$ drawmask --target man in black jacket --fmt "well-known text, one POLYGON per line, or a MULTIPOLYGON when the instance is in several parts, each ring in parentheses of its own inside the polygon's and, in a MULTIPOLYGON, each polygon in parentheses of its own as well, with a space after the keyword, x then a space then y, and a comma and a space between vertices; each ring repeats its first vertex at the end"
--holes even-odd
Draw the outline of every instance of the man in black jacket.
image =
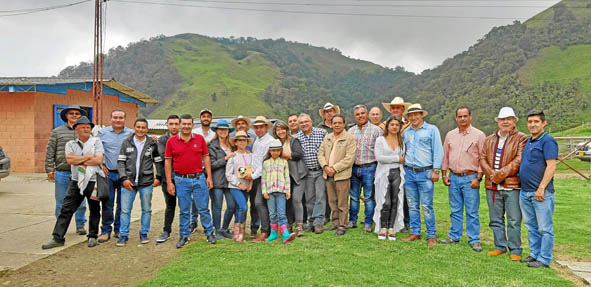
POLYGON ((142 207, 141 224, 141 228, 139 232, 140 241, 143 245, 149 242, 148 234, 150 225, 151 215, 151 203, 153 187, 159 186, 163 168, 163 160, 158 151, 157 144, 152 138, 146 136, 148 129, 148 124, 146 119, 137 119, 134 124, 135 133, 123 142, 118 159, 118 170, 123 187, 121 201, 122 208, 120 234, 117 246, 124 246, 128 240, 129 233, 130 215, 132 210, 133 202, 137 193, 139 193, 142 207), (156 165, 156 179, 154 179, 154 165, 156 165))
MULTIPOLYGON (((176 206, 176 196, 172 195, 167 192, 167 185, 166 178, 167 177, 163 176, 161 182, 162 186, 162 190, 164 195, 166 207, 165 212, 163 232, 156 240, 157 243, 163 243, 170 239, 170 235, 172 231, 171 228, 174 217, 176 206)), ((157 143, 160 156, 163 158, 165 154, 166 143, 170 137, 173 137, 178 135, 180 124, 180 118, 176 115, 170 115, 167 120, 167 124, 168 132, 159 138, 157 143)))

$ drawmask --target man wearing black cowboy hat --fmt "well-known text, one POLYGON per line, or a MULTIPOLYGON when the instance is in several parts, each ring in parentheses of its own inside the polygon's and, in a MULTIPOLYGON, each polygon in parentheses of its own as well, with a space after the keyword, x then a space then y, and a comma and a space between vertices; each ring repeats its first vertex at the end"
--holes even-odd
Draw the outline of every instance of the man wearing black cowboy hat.
MULTIPOLYGON (((48 144, 46 148, 46 154, 45 167, 48 178, 55 181, 55 196, 56 202, 55 213, 56 219, 60 212, 70 179, 70 165, 66 162, 65 149, 66 143, 77 138, 73 126, 80 116, 87 116, 87 112, 83 110, 77 105, 71 105, 60 112, 60 117, 66 124, 54 129, 51 133, 48 144)), ((85 216, 86 204, 83 200, 75 214, 76 228, 77 235, 85 235, 86 231, 84 227, 86 220, 85 216)))
POLYGON ((58 217, 53 230, 53 238, 46 244, 42 245, 42 249, 48 249, 65 245, 65 241, 64 237, 70 223, 72 216, 80 204, 87 198, 90 212, 90 216, 88 240, 88 247, 93 247, 97 245, 98 229, 100 218, 100 200, 91 199, 96 184, 97 176, 105 175, 100 167, 103 161, 104 150, 102 143, 98 137, 91 136, 91 131, 94 126, 86 116, 81 116, 73 126, 78 136, 75 140, 70 140, 65 147, 65 155, 67 163, 71 166, 71 180, 58 217))

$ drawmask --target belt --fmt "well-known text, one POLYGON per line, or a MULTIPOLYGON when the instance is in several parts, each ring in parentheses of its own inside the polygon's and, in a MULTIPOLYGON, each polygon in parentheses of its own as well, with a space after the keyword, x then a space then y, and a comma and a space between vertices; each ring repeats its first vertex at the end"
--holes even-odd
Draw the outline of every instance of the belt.
POLYGON ((415 172, 421 172, 432 169, 434 168, 431 166, 417 168, 409 166, 406 166, 404 167, 415 172))
POLYGON ((116 169, 113 170, 109 169, 108 168, 109 173, 117 173, 118 175, 118 170, 116 169))
POLYGON ((322 169, 323 168, 317 167, 319 168, 312 168, 314 169, 308 168, 309 171, 318 171, 322 169))
POLYGON ((376 164, 376 162, 371 162, 373 163, 359 164, 361 165, 354 164, 355 167, 359 168, 363 168, 370 167, 376 164))
POLYGON ((459 177, 462 177, 470 175, 477 173, 476 171, 469 171, 461 173, 457 173, 450 170, 451 173, 459 177))
POLYGON ((202 174, 204 172, 197 172, 199 173, 189 174, 182 174, 174 173, 175 175, 176 176, 184 178, 199 178, 202 174))

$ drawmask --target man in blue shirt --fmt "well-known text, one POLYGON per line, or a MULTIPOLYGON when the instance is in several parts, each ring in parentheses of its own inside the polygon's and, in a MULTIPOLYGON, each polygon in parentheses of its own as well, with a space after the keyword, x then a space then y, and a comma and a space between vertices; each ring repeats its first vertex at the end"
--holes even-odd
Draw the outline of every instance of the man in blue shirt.
POLYGON ((404 130, 403 135, 404 146, 406 150, 405 157, 405 181, 404 186, 406 193, 409 207, 411 234, 401 240, 406 241, 412 241, 420 239, 421 230, 420 207, 422 204, 423 208, 424 218, 428 240, 427 243, 429 247, 436 245, 436 230, 435 217, 433 205, 434 182, 438 181, 443 158, 443 149, 439 131, 436 126, 429 124, 424 121, 424 117, 428 114, 419 104, 412 104, 408 109, 407 114, 408 118, 411 123, 410 127, 404 130))
POLYGON ((556 167, 556 160, 558 156, 558 146, 556 140, 544 130, 547 124, 543 111, 534 110, 527 114, 527 127, 531 134, 523 151, 519 174, 521 182, 520 205, 525 225, 528 229, 528 236, 530 255, 520 262, 527 263, 530 268, 549 267, 552 257, 552 252, 554 240, 553 224, 552 220, 555 199, 554 194, 553 177, 556 167))
POLYGON ((126 116, 125 111, 118 109, 114 109, 111 113, 111 126, 103 128, 98 132, 98 136, 101 140, 104 148, 104 162, 103 169, 109 180, 109 184, 110 192, 109 201, 102 205, 102 221, 101 234, 98 238, 99 243, 107 242, 110 238, 114 223, 114 236, 119 239, 119 234, 121 207, 121 184, 119 180, 119 174, 117 168, 117 161, 123 141, 129 137, 133 130, 125 127, 125 120, 126 116), (115 215, 113 211, 116 197, 117 209, 115 215))

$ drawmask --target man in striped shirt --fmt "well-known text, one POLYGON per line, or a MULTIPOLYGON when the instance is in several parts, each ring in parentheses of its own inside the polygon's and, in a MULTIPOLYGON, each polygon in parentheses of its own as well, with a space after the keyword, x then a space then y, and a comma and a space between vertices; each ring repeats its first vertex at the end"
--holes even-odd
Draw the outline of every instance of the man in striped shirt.
POLYGON ((371 233, 375 203, 373 192, 376 166, 377 165, 374 151, 376 139, 383 134, 382 129, 375 125, 369 122, 367 108, 363 105, 358 105, 354 107, 354 116, 356 125, 350 128, 348 132, 354 136, 356 140, 356 151, 351 180, 349 221, 348 228, 353 228, 357 227, 357 222, 360 205, 359 200, 361 193, 361 187, 363 187, 363 191, 365 207, 364 231, 371 233))

